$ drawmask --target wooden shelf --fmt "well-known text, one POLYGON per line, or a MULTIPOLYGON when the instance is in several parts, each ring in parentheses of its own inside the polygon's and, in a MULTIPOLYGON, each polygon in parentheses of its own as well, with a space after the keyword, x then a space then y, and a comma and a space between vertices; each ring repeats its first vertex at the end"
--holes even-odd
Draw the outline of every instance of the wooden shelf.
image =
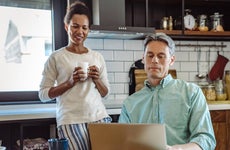
MULTIPOLYGON (((230 38, 230 31, 219 32, 207 31, 191 31, 185 30, 187 31, 184 31, 184 35, 190 35, 205 36, 229 36, 230 38)), ((172 31, 168 30, 156 30, 157 34, 158 32, 162 32, 169 35, 182 35, 182 33, 183 35, 182 30, 170 30, 172 31)))
POLYGON ((219 32, 207 31, 189 31, 187 30, 183 32, 182 30, 171 30, 173 31, 165 30, 158 30, 158 29, 154 31, 157 33, 162 32, 170 36, 174 39, 179 40, 207 40, 224 41, 229 41, 230 39, 230 31, 219 32))
POLYGON ((191 35, 206 36, 230 36, 230 31, 219 32, 207 31, 185 31, 185 35, 191 35))
POLYGON ((172 31, 168 30, 156 30, 155 29, 156 33, 162 32, 169 35, 182 35, 182 30, 170 30, 172 31))

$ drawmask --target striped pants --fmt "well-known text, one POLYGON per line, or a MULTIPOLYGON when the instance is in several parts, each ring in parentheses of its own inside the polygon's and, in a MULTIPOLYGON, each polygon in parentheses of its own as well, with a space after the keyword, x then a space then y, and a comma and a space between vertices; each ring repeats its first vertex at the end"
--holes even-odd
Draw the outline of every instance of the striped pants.
MULTIPOLYGON (((62 125, 58 127, 58 137, 61 138, 67 138, 69 141, 69 150, 91 150, 90 142, 89 137, 88 129, 87 127, 88 123, 83 123, 81 124, 76 124, 62 125)), ((92 123, 109 123, 113 120, 109 117, 100 120, 92 123)))

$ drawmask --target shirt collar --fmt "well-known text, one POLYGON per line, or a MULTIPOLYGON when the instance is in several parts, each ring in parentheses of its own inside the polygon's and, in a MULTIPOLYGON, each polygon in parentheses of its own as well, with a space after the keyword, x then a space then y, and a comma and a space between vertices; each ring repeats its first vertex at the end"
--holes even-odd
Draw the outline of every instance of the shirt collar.
MULTIPOLYGON (((169 74, 161 80, 159 85, 156 86, 162 86, 163 89, 171 80, 173 80, 172 76, 171 75, 171 74, 169 74)), ((149 87, 147 88, 152 88, 152 87, 148 80, 146 79, 144 82, 145 86, 149 87)))

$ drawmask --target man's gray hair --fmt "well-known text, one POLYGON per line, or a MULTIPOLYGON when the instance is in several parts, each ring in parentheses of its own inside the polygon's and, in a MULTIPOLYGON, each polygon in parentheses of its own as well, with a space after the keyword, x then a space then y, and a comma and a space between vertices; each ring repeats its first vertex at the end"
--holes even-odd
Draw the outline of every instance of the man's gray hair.
POLYGON ((170 37, 164 33, 154 33, 156 34, 149 35, 145 38, 144 43, 144 50, 145 50, 148 43, 152 41, 161 41, 165 42, 168 46, 169 47, 169 51, 170 55, 174 55, 175 51, 175 44, 171 37, 170 37))

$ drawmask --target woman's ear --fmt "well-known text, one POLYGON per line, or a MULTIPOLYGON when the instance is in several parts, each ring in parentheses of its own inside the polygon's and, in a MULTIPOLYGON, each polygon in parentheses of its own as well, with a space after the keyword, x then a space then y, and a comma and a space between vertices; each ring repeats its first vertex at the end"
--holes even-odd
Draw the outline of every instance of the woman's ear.
POLYGON ((66 32, 68 32, 68 26, 69 25, 65 24, 64 25, 66 32))

